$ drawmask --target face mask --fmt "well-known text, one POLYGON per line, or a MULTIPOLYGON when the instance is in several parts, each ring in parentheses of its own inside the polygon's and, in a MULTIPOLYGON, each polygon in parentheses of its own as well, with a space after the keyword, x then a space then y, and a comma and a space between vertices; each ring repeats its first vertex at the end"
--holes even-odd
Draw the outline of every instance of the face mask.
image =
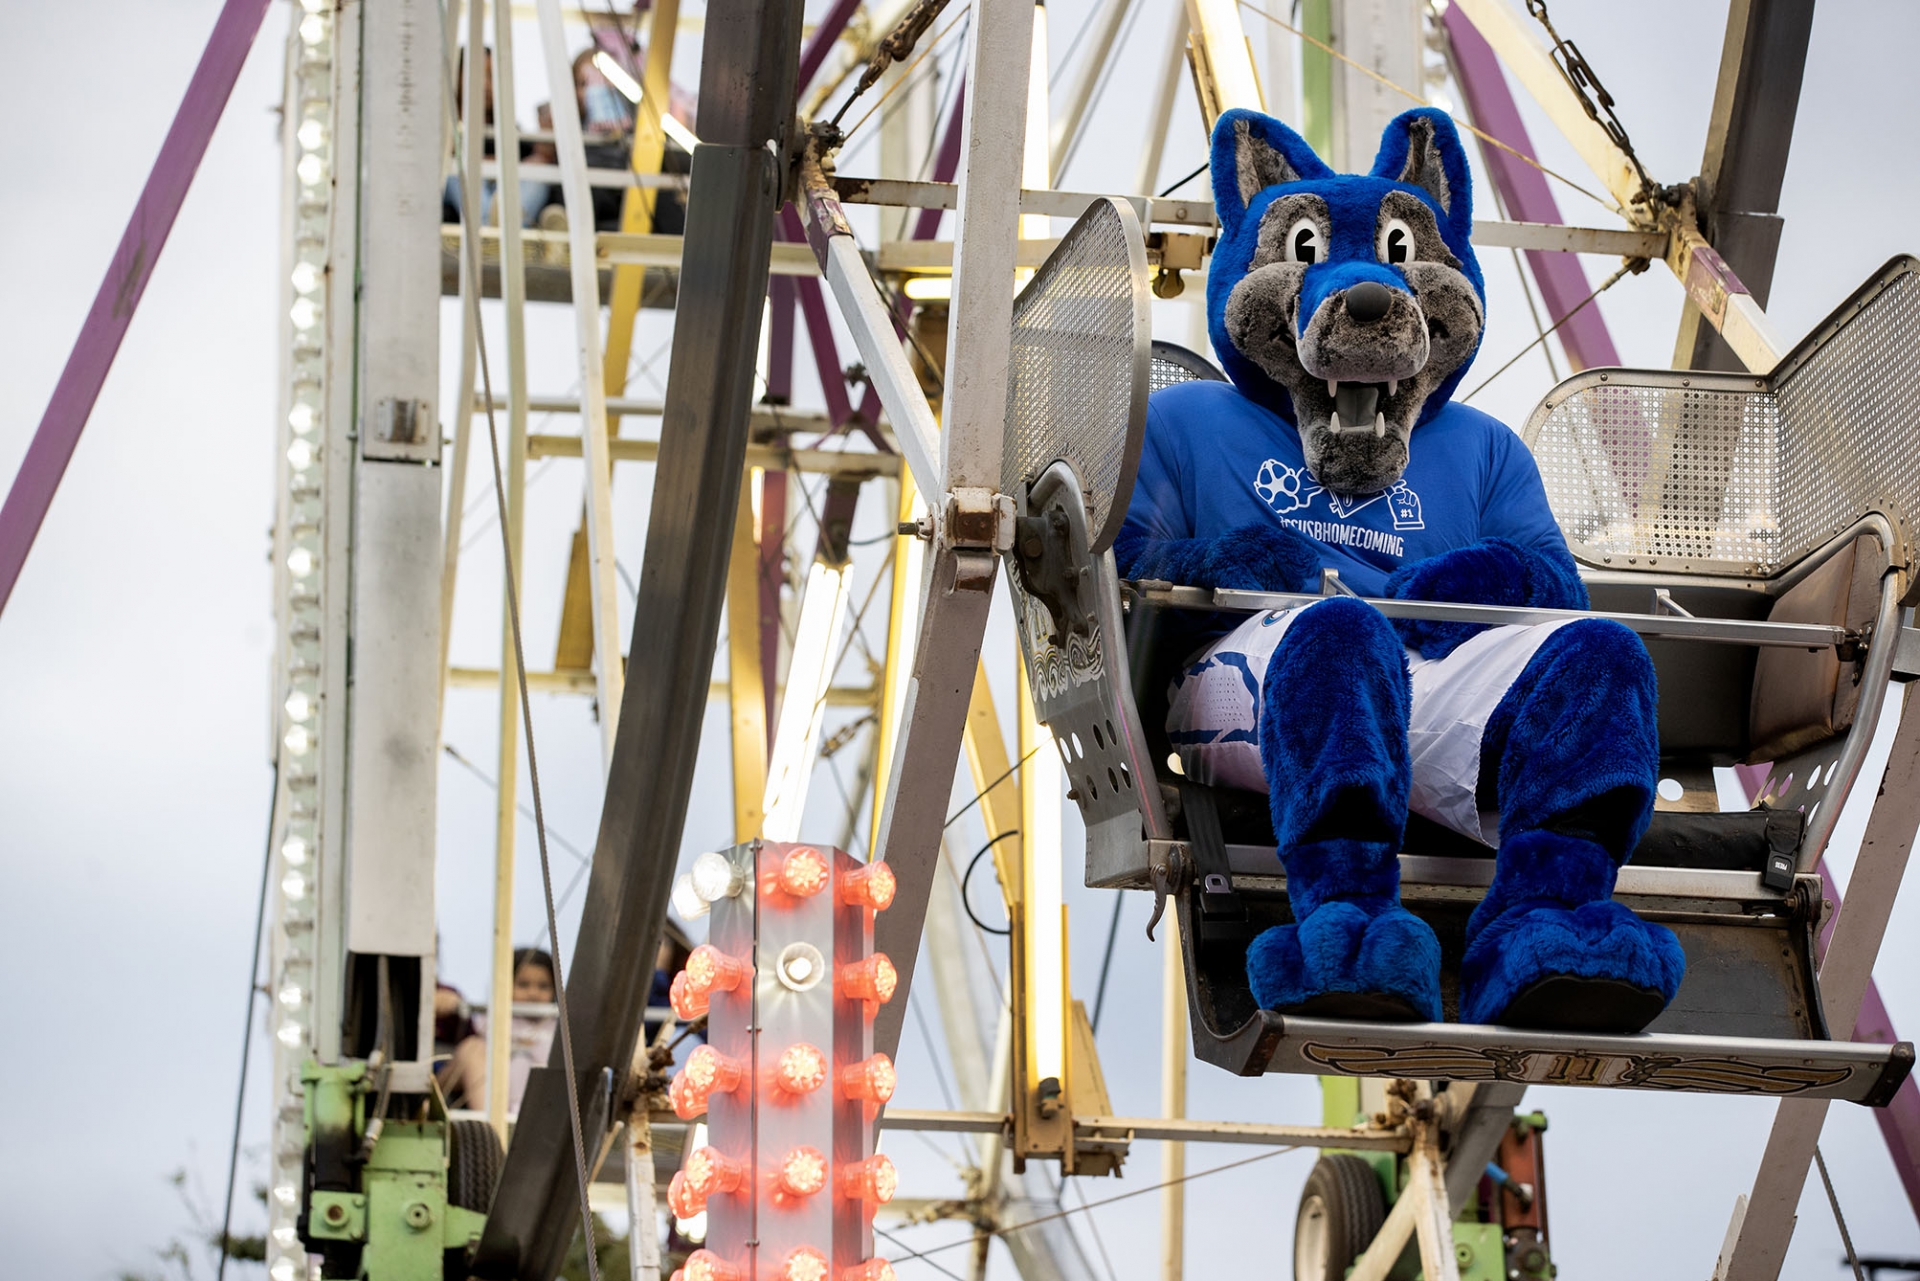
POLYGON ((588 85, 585 90, 585 112, 584 127, 590 131, 603 131, 624 128, 630 120, 630 110, 626 100, 609 85, 597 83, 588 85))

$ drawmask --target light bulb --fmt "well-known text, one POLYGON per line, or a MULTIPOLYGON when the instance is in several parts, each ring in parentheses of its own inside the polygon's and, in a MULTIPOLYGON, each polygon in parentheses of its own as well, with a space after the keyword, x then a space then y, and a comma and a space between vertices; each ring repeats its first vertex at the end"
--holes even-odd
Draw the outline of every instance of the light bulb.
POLYGON ((293 405, 289 412, 288 421, 291 428, 297 433, 304 434, 312 429, 316 420, 315 410, 310 404, 299 402, 293 405))
POLYGON ((296 1267, 292 1259, 282 1256, 270 1267, 269 1272, 272 1281, 295 1281, 296 1273, 296 1267))
POLYGON ((710 910, 709 905, 696 891, 690 874, 683 874, 676 878, 671 891, 671 906, 683 919, 691 921, 704 915, 710 910))
POLYGON ((319 270, 312 264, 304 261, 295 265, 290 274, 290 282, 296 291, 302 294, 313 293, 318 286, 321 278, 319 270))
POLYGON ((313 712, 312 698, 303 690, 294 690, 288 696, 284 704, 287 715, 294 721, 303 722, 309 719, 313 712))
POLYGON ((693 892, 704 904, 712 904, 723 898, 736 896, 744 884, 744 879, 728 857, 718 851, 706 851, 695 857, 688 874, 693 892))
POLYGON ((318 118, 308 118, 298 128, 296 137, 301 147, 313 152, 322 146, 326 138, 326 127, 318 118))
POLYGON ((810 1093, 824 1083, 827 1075, 827 1061, 821 1050, 807 1042, 800 1042, 786 1048, 780 1055, 776 1065, 775 1080, 781 1090, 797 1095, 810 1093))
POLYGON ((794 1250, 786 1260, 779 1275, 779 1281, 828 1281, 830 1268, 827 1258, 821 1251, 809 1246, 803 1246, 794 1250))
POLYGON ((861 1264, 843 1270, 840 1275, 841 1281, 895 1281, 895 1274, 889 1262, 883 1258, 876 1257, 861 1264))
POLYGON ((298 1191, 296 1187, 288 1184, 277 1185, 273 1190, 274 1200, 280 1205, 287 1208, 293 1208, 298 1202, 298 1191))
POLYGON ((827 962, 819 950, 809 943, 799 941, 786 946, 779 955, 776 965, 776 974, 783 986, 795 992, 805 992, 816 986, 827 973, 827 962))
POLYGON ((690 953, 684 972, 687 979, 687 990, 691 996, 708 996, 714 991, 731 991, 739 987, 751 974, 751 966, 741 960, 726 955, 710 944, 701 944, 690 953))
POLYGON ((866 907, 878 912, 890 906, 897 890, 897 880, 890 867, 884 862, 874 862, 841 875, 839 899, 848 905, 866 907))
POLYGON ((863 1160, 841 1168, 839 1179, 840 1194, 848 1198, 883 1204, 891 1201, 897 1190, 898 1180, 897 1172, 891 1160, 883 1154, 876 1154, 863 1160))
POLYGON ((830 873, 827 863, 819 851, 811 847, 800 847, 789 852, 783 860, 778 877, 779 887, 788 894, 797 897, 810 897, 826 887, 830 873))
POLYGON ((315 567, 315 559, 312 552, 304 547, 296 547, 289 552, 286 563, 289 571, 295 578, 304 578, 310 575, 315 567))
POLYGON ((289 446, 287 455, 290 466, 296 471, 303 471, 312 465, 315 459, 315 450, 312 443, 304 439, 296 439, 289 446))
POLYGON ((276 1034, 277 1038, 285 1045, 289 1047, 297 1047, 303 1039, 303 1030, 299 1025, 289 1022, 281 1027, 276 1034))
POLYGON ((307 46, 317 46, 326 39, 326 20, 317 12, 310 12, 299 26, 299 33, 302 40, 307 46))
POLYGON ((747 1172, 744 1164, 725 1156, 709 1145, 696 1150, 688 1156, 683 1172, 686 1176, 686 1185, 691 1195, 704 1199, 717 1193, 738 1191, 747 1182, 747 1172))
POLYGON ((825 1155, 816 1147, 803 1146, 791 1150, 782 1161, 779 1176, 780 1187, 793 1196, 809 1196, 820 1191, 827 1181, 828 1165, 825 1155))
POLYGON ((290 1009, 297 1009, 302 1002, 304 994, 298 986, 293 984, 287 984, 278 991, 277 997, 281 1004, 290 1009))
POLYGON ((309 152, 296 164, 296 175, 305 186, 317 186, 326 175, 326 165, 319 153, 309 152))
POLYGON ((289 317, 295 328, 303 332, 312 329, 318 321, 318 309, 314 301, 307 297, 299 297, 289 309, 289 317))
POLYGON ((283 1250, 291 1251, 299 1242, 298 1234, 295 1228, 289 1225, 274 1228, 271 1233, 274 1244, 283 1250))
POLYGON ((305 726, 297 724, 289 728, 283 738, 284 747, 294 756, 303 756, 311 750, 312 744, 311 735, 305 726))
POLYGON ((288 899, 297 901, 305 897, 308 887, 307 879, 299 871, 290 871, 283 879, 281 886, 284 896, 288 899))
POLYGON ((683 1270, 687 1281, 741 1281, 744 1275, 741 1269, 724 1261, 717 1255, 705 1249, 698 1249, 689 1256, 683 1270))
POLYGON ((687 1221, 704 1212, 705 1199, 691 1191, 685 1171, 678 1171, 671 1178, 666 1198, 669 1209, 679 1221, 687 1221))
POLYGON ((842 1069, 840 1076, 842 1092, 847 1098, 884 1104, 892 1097, 897 1079, 894 1067, 886 1054, 877 1053, 864 1060, 842 1069))
POLYGON ((681 972, 675 976, 670 985, 670 1006, 681 1021, 692 1021, 708 1013, 710 1005, 708 996, 704 991, 696 992, 691 989, 686 972, 681 972))
POLYGON ((281 852, 284 861, 291 866, 302 866, 309 857, 309 845, 304 837, 297 835, 290 835, 283 844, 281 852))
POLYGON ((840 967, 838 981, 840 995, 848 999, 856 999, 882 1005, 890 1001, 897 984, 897 971, 886 954, 876 952, 865 960, 840 967))
POLYGON ((745 1068, 740 1062, 707 1045, 700 1045, 692 1051, 678 1078, 687 1079, 693 1087, 704 1093, 716 1091, 730 1092, 738 1087, 745 1075, 745 1068))

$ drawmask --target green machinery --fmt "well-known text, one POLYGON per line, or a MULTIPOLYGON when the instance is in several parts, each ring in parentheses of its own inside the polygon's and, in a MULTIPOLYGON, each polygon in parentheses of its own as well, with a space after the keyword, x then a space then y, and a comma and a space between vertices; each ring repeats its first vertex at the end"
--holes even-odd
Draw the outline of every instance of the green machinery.
MULTIPOLYGON (((1546 1117, 1538 1111, 1514 1115, 1478 1195, 1459 1207, 1451 1227, 1460 1281, 1548 1281, 1556 1275, 1546 1231, 1541 1137, 1547 1127, 1546 1117)), ((1391 1152, 1328 1149, 1316 1164, 1303 1188, 1295 1228, 1294 1281, 1341 1281, 1368 1246, 1409 1184, 1408 1156, 1391 1152)), ((1364 1123, 1375 1110, 1363 1098, 1363 1087, 1380 1085, 1352 1077, 1322 1077, 1323 1125, 1342 1128, 1364 1123)), ((1414 1281, 1422 1275, 1415 1243, 1411 1240, 1389 1273, 1390 1281, 1414 1281)))
POLYGON ((382 1281, 435 1281, 444 1276, 464 1276, 467 1251, 483 1230, 487 1204, 502 1161, 502 1150, 491 1128, 481 1121, 451 1120, 436 1087, 423 1096, 390 1094, 386 1072, 375 1058, 328 1066, 309 1059, 302 1070, 306 1153, 299 1232, 308 1249, 322 1258, 322 1277, 382 1281))

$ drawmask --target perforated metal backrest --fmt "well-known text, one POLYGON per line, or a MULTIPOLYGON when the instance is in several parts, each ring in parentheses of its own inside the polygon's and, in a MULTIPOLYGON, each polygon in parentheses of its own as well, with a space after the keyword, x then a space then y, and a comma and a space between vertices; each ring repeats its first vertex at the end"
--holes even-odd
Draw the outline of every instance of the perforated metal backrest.
POLYGON ((1143 443, 1148 378, 1150 318, 1147 266, 1143 235, 1132 208, 1119 200, 1101 199, 1086 210, 1015 300, 1001 486, 1007 494, 1020 494, 1058 460, 1072 467, 1088 507, 1088 531, 1094 553, 1106 550, 1120 529, 1143 443))
POLYGON ((1150 392, 1156 392, 1180 383, 1199 380, 1210 381, 1228 381, 1226 374, 1201 355, 1184 346, 1157 339, 1151 343, 1150 392))
POLYGON ((1533 414, 1524 433, 1539 465, 1553 511, 1578 558, 1605 568, 1771 578, 1875 510, 1892 518, 1901 542, 1893 563, 1907 564, 1911 517, 1920 507, 1920 262, 1904 257, 1890 262, 1767 376, 1596 369, 1556 386, 1533 414))

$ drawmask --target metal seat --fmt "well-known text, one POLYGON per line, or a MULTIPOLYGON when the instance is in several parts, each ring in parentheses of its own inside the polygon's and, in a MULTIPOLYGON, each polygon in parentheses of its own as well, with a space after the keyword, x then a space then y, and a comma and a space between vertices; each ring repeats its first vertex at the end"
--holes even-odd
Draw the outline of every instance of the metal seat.
MULTIPOLYGON (((1183 935, 1195 1053, 1230 1070, 1550 1083, 1886 1102, 1912 1067, 1912 1046, 1835 1042, 1821 1010, 1813 956, 1824 905, 1815 866, 1866 757, 1889 681, 1911 675, 1897 664, 1905 606, 1917 589, 1909 513, 1920 513, 1920 264, 1900 258, 1878 274, 1767 377, 1618 370, 1588 371, 1554 388, 1525 426, 1552 503, 1600 612, 1642 633, 1661 677, 1662 775, 1683 785, 1677 811, 1661 812, 1616 889, 1622 902, 1675 930, 1690 960, 1680 995, 1641 1036, 1541 1033, 1497 1027, 1304 1020, 1257 1009, 1244 978, 1244 940, 1291 915, 1262 797, 1216 797, 1203 816, 1185 814, 1194 792, 1166 768, 1163 690, 1168 669, 1185 655, 1178 633, 1194 617, 1308 604, 1314 595, 1213 591, 1155 582, 1121 584, 1107 549, 1125 511, 1144 428, 1144 389, 1208 374, 1202 357, 1134 335, 1134 396, 1108 395, 1105 412, 1047 416, 1038 397, 1010 394, 1004 490, 1015 495, 1022 523, 1007 575, 1036 708, 1056 736, 1087 831, 1087 885, 1151 890, 1174 901, 1183 935), (1713 766, 1774 759, 1756 813, 1709 814, 1713 766), (1228 930, 1203 916, 1200 856, 1209 845, 1224 850, 1218 889, 1229 887, 1244 919, 1228 930)), ((1402 859, 1402 898, 1442 939, 1444 1005, 1453 1016, 1464 923, 1492 877, 1491 853, 1412 824, 1402 859)), ((1557 618, 1554 612, 1378 600, 1383 613, 1497 623, 1557 618)), ((1144 261, 1130 280, 1109 272, 1117 317, 1122 291, 1145 295, 1144 261)), ((1128 377, 1116 345, 1109 373, 1128 377)))

